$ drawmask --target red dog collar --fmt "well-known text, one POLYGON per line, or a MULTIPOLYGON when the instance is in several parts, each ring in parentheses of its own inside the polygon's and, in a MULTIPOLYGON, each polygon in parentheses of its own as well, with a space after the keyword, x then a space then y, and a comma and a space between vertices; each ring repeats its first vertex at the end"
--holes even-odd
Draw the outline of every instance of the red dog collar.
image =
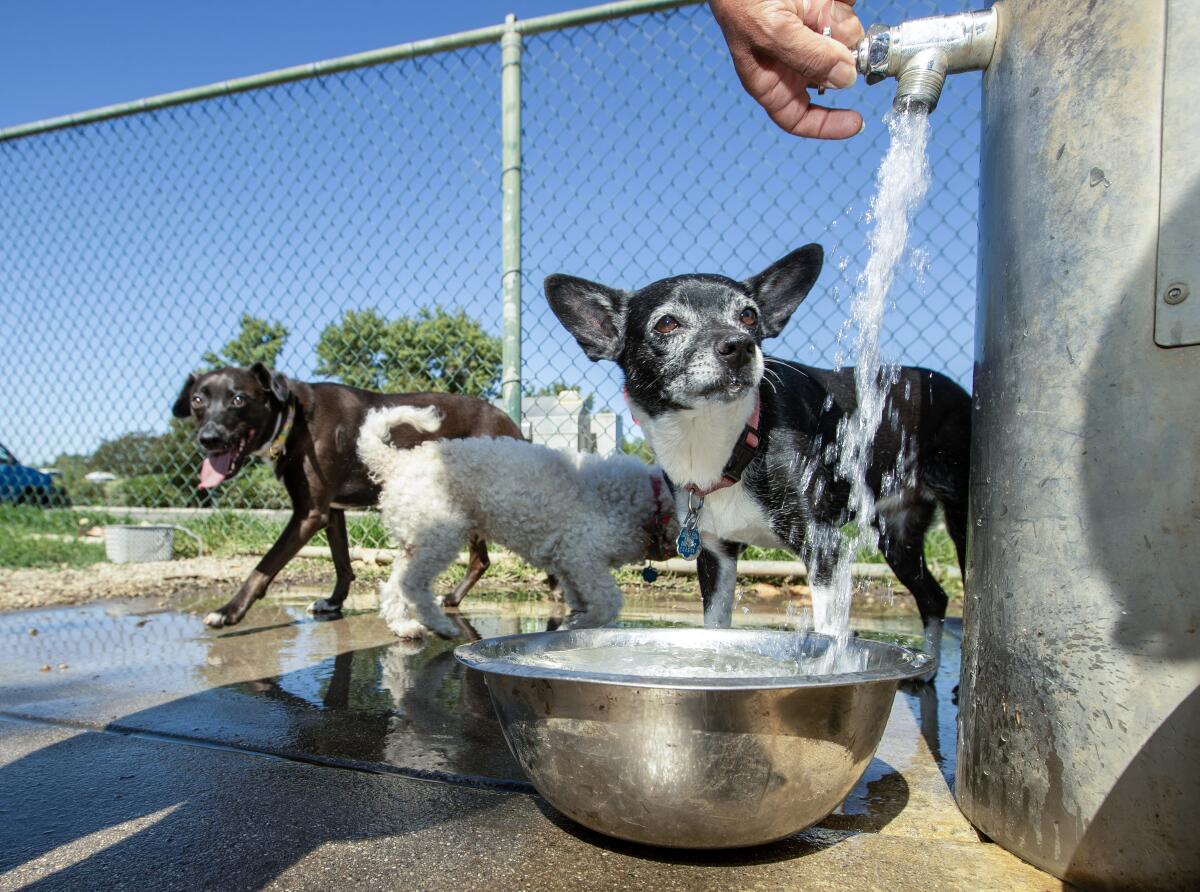
POLYGON ((642 527, 650 542, 649 551, 651 559, 664 560, 673 552, 673 543, 668 534, 671 521, 674 515, 674 503, 670 498, 663 499, 664 487, 663 480, 659 473, 653 473, 650 479, 653 491, 654 503, 653 515, 642 527))

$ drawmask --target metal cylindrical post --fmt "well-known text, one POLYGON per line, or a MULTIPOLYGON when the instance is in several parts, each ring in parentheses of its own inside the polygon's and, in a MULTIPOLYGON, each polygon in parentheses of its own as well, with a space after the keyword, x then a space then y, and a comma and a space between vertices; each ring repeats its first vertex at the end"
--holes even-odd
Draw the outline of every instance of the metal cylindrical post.
MULTIPOLYGON (((1200 390, 1200 346, 1159 347, 1155 341, 1156 313, 1163 313, 1162 246, 1169 233, 1190 233, 1191 251, 1178 252, 1180 265, 1193 260, 1200 219, 1200 128, 1190 50, 1200 43, 1200 16, 1192 0, 1111 0, 1098 8, 1036 0, 1003 0, 997 51, 984 76, 970 551, 965 612, 956 794, 962 810, 979 829, 1019 856, 1085 888, 1200 888, 1200 547, 1200 390)), ((1184 281, 1188 273, 1173 268, 1170 281, 1184 281)))
POLYGON ((503 324, 502 393, 505 410, 516 424, 521 424, 521 72, 522 37, 515 25, 515 18, 510 13, 506 22, 506 30, 501 39, 502 171, 502 278, 503 324))

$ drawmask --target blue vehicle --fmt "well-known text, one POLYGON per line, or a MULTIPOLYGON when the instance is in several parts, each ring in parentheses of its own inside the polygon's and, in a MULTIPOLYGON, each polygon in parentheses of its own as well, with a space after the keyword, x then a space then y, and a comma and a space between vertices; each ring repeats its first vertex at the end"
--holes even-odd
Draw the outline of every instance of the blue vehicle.
POLYGON ((21 464, 7 448, 0 444, 0 504, 30 504, 42 506, 57 504, 62 501, 60 494, 54 488, 53 479, 50 475, 21 464))

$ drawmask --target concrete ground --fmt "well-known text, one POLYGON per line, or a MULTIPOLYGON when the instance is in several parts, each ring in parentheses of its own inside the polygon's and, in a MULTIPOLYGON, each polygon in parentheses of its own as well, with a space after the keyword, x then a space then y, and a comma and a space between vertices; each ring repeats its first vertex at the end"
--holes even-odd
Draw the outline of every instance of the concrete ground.
MULTIPOLYGON (((561 817, 533 792, 506 748, 481 681, 452 660, 453 643, 399 644, 370 610, 322 623, 303 615, 304 593, 292 603, 268 599, 232 630, 206 631, 197 615, 130 602, 0 614, 0 889, 384 888, 433 889, 896 889, 1042 890, 1063 888, 1059 882, 978 837, 958 811, 951 796, 959 623, 949 623, 937 685, 900 692, 877 757, 842 807, 816 827, 781 842, 749 850, 703 853, 647 848, 604 838, 561 817)), ((469 602, 467 619, 482 636, 545 629, 545 608, 534 603, 509 607, 469 602)), ((699 611, 632 605, 623 616, 633 623, 696 622, 699 611)), ((915 620, 860 620, 858 628, 915 634, 915 620)), ((739 616, 741 624, 767 624, 783 618, 753 613, 739 616)))

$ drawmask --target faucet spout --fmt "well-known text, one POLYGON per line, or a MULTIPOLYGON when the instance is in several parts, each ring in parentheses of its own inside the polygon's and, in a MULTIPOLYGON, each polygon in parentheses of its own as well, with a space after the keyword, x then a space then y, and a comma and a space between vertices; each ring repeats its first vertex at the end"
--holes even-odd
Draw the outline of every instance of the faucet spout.
POLYGON ((895 26, 873 25, 855 51, 857 69, 871 85, 889 77, 896 77, 898 81, 894 107, 899 110, 932 112, 936 107, 947 74, 985 69, 992 60, 998 32, 998 13, 994 7, 985 10, 911 20, 895 26))

